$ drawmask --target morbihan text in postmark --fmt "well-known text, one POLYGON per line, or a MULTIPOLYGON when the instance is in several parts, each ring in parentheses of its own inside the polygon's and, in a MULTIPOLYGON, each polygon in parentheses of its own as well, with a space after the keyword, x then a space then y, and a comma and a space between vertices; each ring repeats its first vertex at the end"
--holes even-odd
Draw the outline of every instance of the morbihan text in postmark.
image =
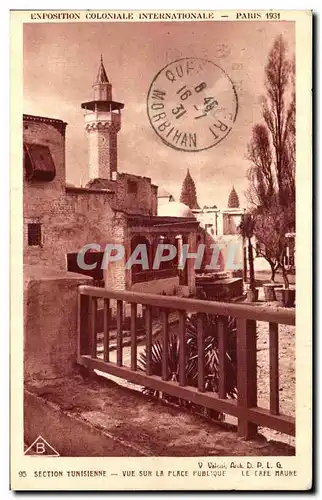
POLYGON ((195 152, 208 149, 216 145, 228 135, 236 119, 238 108, 237 94, 232 81, 221 67, 207 60, 196 58, 184 58, 173 62, 164 67, 154 78, 149 89, 147 100, 147 112, 152 127, 165 144, 175 149, 188 152, 195 152))

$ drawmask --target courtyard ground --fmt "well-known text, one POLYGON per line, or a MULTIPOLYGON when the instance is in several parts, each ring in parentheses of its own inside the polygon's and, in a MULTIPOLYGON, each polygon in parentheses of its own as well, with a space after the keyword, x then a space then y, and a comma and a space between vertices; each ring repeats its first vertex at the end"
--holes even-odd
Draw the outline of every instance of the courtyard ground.
MULTIPOLYGON (((295 360, 295 327, 288 325, 279 325, 279 380, 280 412, 290 416, 295 417, 295 410, 296 406, 295 395, 295 360)), ((269 409, 269 340, 268 323, 262 322, 257 322, 257 358, 258 370, 257 374, 258 392, 258 405, 269 409)), ((261 432, 269 439, 275 439, 284 441, 291 445, 295 445, 295 438, 285 435, 269 429, 261 429, 261 432)), ((277 310, 280 309, 277 302, 265 302, 263 287, 259 287, 259 305, 264 305, 277 310)), ((269 273, 256 273, 257 284, 269 282, 269 273)), ((289 275, 290 285, 295 285, 295 276, 289 275)), ((281 275, 276 275, 276 282, 283 282, 281 275)))
POLYGON ((295 449, 287 444, 275 441, 268 441, 262 436, 247 441, 237 436, 235 427, 225 423, 219 425, 201 416, 186 412, 176 407, 165 405, 162 401, 150 398, 137 391, 130 390, 102 377, 84 378, 77 376, 63 379, 57 379, 26 384, 25 427, 26 444, 30 445, 39 434, 45 437, 61 456, 163 456, 167 457, 234 456, 290 456, 295 454, 295 449))

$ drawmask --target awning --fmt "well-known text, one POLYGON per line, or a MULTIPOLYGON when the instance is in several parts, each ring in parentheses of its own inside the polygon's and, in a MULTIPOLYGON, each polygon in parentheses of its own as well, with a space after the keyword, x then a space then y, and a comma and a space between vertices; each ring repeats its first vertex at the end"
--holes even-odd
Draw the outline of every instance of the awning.
POLYGON ((52 181, 55 177, 56 173, 55 165, 48 146, 37 144, 24 143, 24 166, 26 174, 26 178, 29 180, 35 180, 39 181, 48 182, 52 181))

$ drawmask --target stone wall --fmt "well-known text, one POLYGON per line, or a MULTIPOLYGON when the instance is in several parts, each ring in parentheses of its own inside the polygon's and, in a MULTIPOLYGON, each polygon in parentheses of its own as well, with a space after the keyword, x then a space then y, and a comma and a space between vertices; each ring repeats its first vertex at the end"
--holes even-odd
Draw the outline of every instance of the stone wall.
POLYGON ((31 198, 28 204, 28 194, 25 198, 24 223, 24 258, 26 264, 46 264, 66 270, 66 254, 79 251, 85 244, 94 243, 101 245, 104 250, 106 243, 114 242, 111 224, 113 213, 109 203, 109 195, 104 193, 69 193, 52 200, 44 201, 39 197, 31 198), (42 246, 28 246, 28 223, 35 221, 41 223, 42 231, 42 246))
POLYGON ((243 212, 242 210, 234 209, 226 209, 222 214, 222 234, 227 235, 237 235, 238 233, 238 228, 240 224, 242 219, 243 212))
POLYGON ((73 273, 54 271, 42 266, 28 266, 24 273, 24 370, 25 382, 29 379, 48 379, 66 376, 75 372, 77 356, 77 325, 78 303, 78 285, 91 284, 92 280, 73 273))
POLYGON ((87 185, 92 189, 104 189, 112 191, 111 204, 113 209, 116 210, 133 215, 145 215, 149 216, 153 215, 157 215, 157 196, 158 186, 151 184, 151 178, 143 177, 137 175, 125 173, 117 173, 115 179, 101 178, 91 179, 87 185))
POLYGON ((87 130, 88 138, 88 151, 89 173, 90 179, 101 178, 111 179, 112 173, 117 171, 117 132, 112 126, 108 127, 106 123, 104 127, 96 127, 87 130))
POLYGON ((220 217, 219 213, 219 209, 197 209, 192 211, 200 224, 200 227, 208 232, 210 236, 214 236, 218 234, 218 218, 220 217))
POLYGON ((103 245, 113 241, 113 237, 111 221, 114 213, 111 206, 112 194, 96 191, 71 189, 65 188, 65 136, 50 122, 26 121, 24 125, 24 142, 48 145, 56 167, 56 178, 51 182, 37 182, 24 180, 24 263, 32 265, 43 264, 63 270, 67 270, 66 254, 79 251, 85 244, 92 243, 103 245), (41 223, 42 241, 41 246, 28 246, 28 223, 41 223))
POLYGON ((126 173, 118 173, 117 177, 115 193, 114 206, 115 208, 131 214, 152 215, 157 215, 157 190, 156 186, 151 185, 151 179, 149 178, 126 173), (136 192, 131 192, 131 187, 135 185, 136 189, 136 192))

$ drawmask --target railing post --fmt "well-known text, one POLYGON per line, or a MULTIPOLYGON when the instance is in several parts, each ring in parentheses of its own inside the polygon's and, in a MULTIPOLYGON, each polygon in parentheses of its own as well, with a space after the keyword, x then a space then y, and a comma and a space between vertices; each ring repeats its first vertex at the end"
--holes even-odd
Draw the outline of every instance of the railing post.
POLYGON ((201 393, 205 391, 205 345, 204 322, 204 314, 199 314, 197 318, 197 334, 198 356, 198 389, 201 393))
POLYGON ((162 380, 166 381, 169 377, 169 368, 168 364, 169 360, 169 355, 168 351, 169 347, 169 336, 168 315, 168 311, 166 310, 162 310, 161 314, 162 322, 162 380))
POLYGON ((146 335, 146 374, 148 375, 152 375, 152 307, 148 306, 145 311, 145 315, 146 335))
POLYGON ((269 323, 269 367, 270 389, 270 411, 272 414, 279 415, 279 357, 278 334, 278 323, 269 323))
POLYGON ((110 337, 110 326, 111 316, 110 303, 109 299, 104 299, 104 321, 103 325, 104 335, 104 360, 105 362, 109 362, 109 353, 110 345, 109 347, 110 337))
POLYGON ((242 413, 238 418, 238 435, 246 439, 255 437, 257 433, 257 425, 249 422, 247 414, 249 408, 257 407, 257 363, 256 340, 256 321, 252 320, 237 319, 237 378, 238 400, 238 405, 242 413))
POLYGON ((97 322, 96 323, 97 307, 97 298, 92 296, 90 299, 90 334, 89 336, 91 340, 90 341, 91 348, 90 349, 90 353, 93 358, 96 358, 97 354, 97 330, 96 326, 97 322))
POLYGON ((228 345, 228 317, 221 316, 219 320, 218 329, 219 364, 219 397, 225 399, 227 391, 228 365, 227 353, 228 345))
POLYGON ((135 303, 131 303, 131 321, 130 325, 131 333, 131 370, 136 371, 137 369, 137 304, 135 303))
POLYGON ((116 314, 117 318, 116 317, 117 323, 117 365, 122 367, 123 363, 123 304, 122 300, 117 300, 117 310, 116 314))
POLYGON ((179 326, 178 324, 179 330, 179 386, 185 386, 186 384, 186 327, 186 315, 185 311, 179 311, 179 326))
POLYGON ((89 326, 90 308, 89 304, 90 300, 90 296, 78 293, 78 360, 81 355, 89 354, 92 348, 91 343, 91 338, 89 334, 89 326))

